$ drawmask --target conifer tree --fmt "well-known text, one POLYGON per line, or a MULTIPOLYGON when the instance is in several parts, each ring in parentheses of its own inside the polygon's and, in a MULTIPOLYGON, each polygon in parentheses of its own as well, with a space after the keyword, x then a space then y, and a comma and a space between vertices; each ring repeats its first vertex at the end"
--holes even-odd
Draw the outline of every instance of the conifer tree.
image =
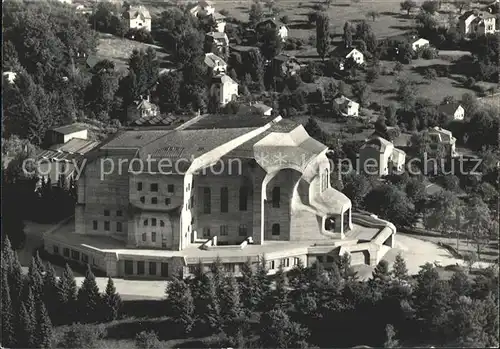
POLYGON ((74 320, 75 310, 77 298, 77 287, 73 272, 67 263, 66 266, 60 279, 58 284, 59 294, 59 300, 62 308, 67 310, 61 316, 61 323, 68 323, 74 320))
POLYGON ((275 290, 273 291, 274 301, 274 306, 286 310, 289 304, 289 296, 288 283, 288 279, 284 271, 283 265, 281 263, 275 276, 276 280, 275 290))
POLYGON ((27 312, 28 317, 30 317, 30 323, 35 324, 36 322, 36 316, 35 318, 37 300, 36 300, 33 292, 31 286, 28 281, 25 281, 23 287, 21 298, 27 312))
POLYGON ((255 278, 256 280, 256 297, 258 301, 257 309, 262 310, 266 308, 266 303, 268 299, 270 292, 270 280, 267 274, 268 272, 266 259, 262 256, 257 267, 255 278))
POLYGON ((373 280, 387 281, 390 277, 390 273, 388 263, 386 260, 381 260, 376 266, 373 271, 372 276, 373 280))
POLYGON ((45 266, 40 256, 38 251, 36 251, 35 258, 35 262, 38 270, 42 275, 45 271, 45 266))
POLYGON ((12 248, 12 246, 10 240, 6 234, 3 234, 2 254, 1 259, 2 257, 2 268, 4 268, 9 272, 10 272, 14 261, 14 255, 15 251, 12 248))
POLYGON ((92 323, 98 321, 100 316, 101 304, 101 298, 98 286, 97 285, 94 274, 93 274, 89 265, 88 264, 86 275, 84 280, 78 292, 77 300, 78 306, 79 315, 83 323, 92 323))
POLYGON ((2 335, 1 342, 2 346, 7 348, 12 347, 15 343, 15 336, 13 324, 14 322, 14 314, 11 300, 9 287, 6 274, 4 272, 2 275, 2 289, 1 298, 2 296, 1 305, 2 303, 1 312, 1 317, 2 321, 1 323, 2 329, 1 333, 2 335))
POLYGON ((35 257, 32 258, 29 268, 28 275, 28 279, 30 287, 34 297, 37 302, 41 300, 42 295, 43 291, 43 280, 42 275, 35 257))
POLYGON ((246 312, 252 312, 256 307, 258 303, 256 279, 254 273, 250 259, 247 259, 246 263, 242 267, 241 271, 242 275, 239 281, 239 287, 241 295, 240 299, 242 303, 242 305, 246 312))
POLYGON ((108 322, 119 318, 121 310, 122 302, 120 295, 116 291, 113 280, 109 276, 105 292, 103 295, 104 319, 108 322))
POLYGON ((240 300, 239 287, 234 275, 229 275, 224 280, 223 286, 221 290, 220 299, 221 311, 222 329, 229 339, 233 346, 238 342, 238 337, 244 330, 244 326, 246 322, 243 317, 243 313, 240 304, 240 300))
POLYGON ((25 279, 23 275, 22 268, 16 253, 14 254, 11 271, 8 276, 8 281, 10 290, 11 300, 13 304, 13 309, 17 309, 21 300, 19 296, 23 290, 24 280, 25 279))
POLYGON ((219 292, 224 282, 224 273, 223 269, 222 262, 219 256, 218 255, 214 262, 210 265, 210 271, 211 271, 215 289, 219 292))
POLYGON ((59 297, 58 292, 59 292, 56 275, 53 266, 49 263, 46 268, 46 272, 43 278, 43 299, 48 313, 52 321, 55 319, 59 310, 59 297))
POLYGON ((15 337, 17 341, 17 347, 22 348, 33 348, 35 327, 32 318, 28 313, 23 301, 21 303, 16 324, 15 337))
POLYGON ((37 348, 48 349, 52 347, 52 324, 51 322, 45 306, 43 302, 39 302, 37 305, 36 320, 35 343, 37 348))
POLYGON ((175 323, 181 326, 185 334, 191 332, 194 324, 194 308, 193 299, 190 289, 184 280, 174 277, 172 281, 167 284, 166 293, 166 306, 168 315, 173 319, 175 323))
POLYGON ((399 281, 404 281, 408 280, 408 270, 406 266, 406 263, 404 259, 400 253, 396 256, 393 266, 393 270, 392 272, 395 279, 399 281))

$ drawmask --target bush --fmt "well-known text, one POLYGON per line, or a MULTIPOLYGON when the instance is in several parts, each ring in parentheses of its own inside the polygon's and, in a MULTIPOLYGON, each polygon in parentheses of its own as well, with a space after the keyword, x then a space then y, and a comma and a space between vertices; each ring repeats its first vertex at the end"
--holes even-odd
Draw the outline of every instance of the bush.
POLYGON ((68 328, 64 333, 61 345, 64 348, 94 349, 96 349, 101 346, 99 346, 99 342, 105 335, 105 330, 103 326, 91 325, 85 325, 77 323, 70 326, 68 328))
POLYGON ((229 11, 225 9, 223 9, 219 11, 219 13, 225 16, 228 16, 229 15, 229 11))
POLYGON ((140 42, 146 43, 149 44, 153 44, 154 42, 153 38, 150 32, 144 29, 141 29, 131 28, 125 35, 126 38, 140 42))
POLYGON ((476 80, 472 77, 468 77, 465 82, 464 85, 467 88, 473 88, 476 83, 476 80))
POLYGON ((438 55, 436 49, 432 48, 433 47, 426 46, 420 50, 420 56, 424 59, 433 59, 437 57, 438 55))
POLYGON ((310 35, 312 36, 309 36, 308 40, 308 44, 312 46, 314 46, 316 43, 316 36, 314 35, 310 35))
POLYGON ((156 333, 152 331, 148 332, 147 331, 143 331, 137 334, 135 339, 136 347, 140 349, 159 349, 162 347, 161 342, 160 342, 156 333))
POLYGON ((288 16, 286 15, 285 15, 280 18, 281 22, 285 24, 289 24, 290 20, 288 16))

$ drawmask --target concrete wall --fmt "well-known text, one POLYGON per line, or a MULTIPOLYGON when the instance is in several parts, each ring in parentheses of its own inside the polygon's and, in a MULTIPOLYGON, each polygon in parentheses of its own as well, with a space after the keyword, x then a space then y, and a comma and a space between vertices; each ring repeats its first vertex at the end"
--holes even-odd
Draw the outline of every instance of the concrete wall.
POLYGON ((108 235, 122 239, 126 239, 129 219, 128 211, 129 182, 127 168, 126 164, 123 164, 121 169, 118 169, 118 162, 121 157, 116 156, 108 158, 115 164, 115 170, 110 174, 101 176, 101 172, 103 166, 104 171, 109 171, 106 165, 102 166, 99 159, 87 163, 85 170, 85 175, 81 176, 78 182, 79 202, 82 208, 77 209, 75 213, 75 231, 80 234, 101 235, 108 235), (117 231, 117 222, 122 222, 122 232, 117 231), (109 230, 105 230, 105 222, 109 222, 109 230), (97 221, 97 229, 94 229, 94 221, 97 221), (109 211, 109 216, 105 216, 105 211, 109 211))
POLYGON ((253 182, 250 175, 246 175, 238 176, 236 172, 232 175, 227 174, 217 175, 208 173, 204 175, 195 176, 197 196, 195 205, 197 211, 196 226, 197 238, 203 238, 203 228, 209 228, 211 237, 216 235, 219 242, 227 242, 230 244, 239 244, 247 237, 253 235, 254 199, 253 182), (211 194, 211 214, 204 214, 204 187, 210 188, 211 194), (246 187, 248 195, 247 207, 247 211, 240 211, 240 187, 246 187), (221 188, 228 188, 228 212, 221 212, 221 188), (239 229, 240 225, 245 225, 247 230, 246 236, 239 236, 239 229), (220 236, 221 225, 227 226, 228 232, 228 236, 220 236))

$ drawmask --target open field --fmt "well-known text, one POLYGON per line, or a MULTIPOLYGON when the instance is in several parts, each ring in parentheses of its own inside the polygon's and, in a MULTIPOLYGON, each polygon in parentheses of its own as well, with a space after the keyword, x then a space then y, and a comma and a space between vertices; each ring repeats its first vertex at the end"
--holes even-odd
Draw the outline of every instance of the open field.
POLYGON ((113 61, 117 69, 121 72, 127 72, 127 62, 134 49, 141 49, 145 50, 149 47, 155 48, 160 64, 160 68, 167 68, 172 64, 169 60, 169 54, 164 51, 164 49, 158 46, 143 43, 123 38, 124 39, 109 34, 99 33, 99 43, 97 49, 97 56, 99 60, 107 59, 113 61))

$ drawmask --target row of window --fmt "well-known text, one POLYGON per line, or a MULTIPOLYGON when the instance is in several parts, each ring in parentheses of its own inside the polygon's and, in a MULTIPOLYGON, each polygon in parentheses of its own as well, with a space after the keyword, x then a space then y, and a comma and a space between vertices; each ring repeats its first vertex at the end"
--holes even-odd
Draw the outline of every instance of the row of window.
MULTIPOLYGON (((150 219, 146 219, 143 221, 143 225, 145 226, 149 226, 150 221, 151 222, 151 226, 157 226, 157 222, 158 223, 156 218, 152 218, 150 219)), ((159 225, 160 227, 164 227, 165 226, 165 222, 163 220, 159 220, 159 225)))
MULTIPOLYGON (((150 191, 153 192, 158 192, 159 190, 159 184, 157 183, 151 183, 150 186, 150 191)), ((168 184, 167 187, 167 192, 170 193, 174 193, 174 185, 172 184, 168 184)), ((137 185, 137 191, 142 191, 143 189, 143 184, 142 182, 138 182, 137 185)))
MULTIPOLYGON (((123 223, 121 222, 116 222, 116 232, 122 232, 123 230, 123 223)), ((110 221, 104 221, 104 230, 106 231, 110 231, 111 229, 111 225, 110 221)), ((93 220, 93 230, 98 230, 99 228, 99 223, 97 220, 93 220)))
MULTIPOLYGON (((133 265, 135 261, 128 260, 124 260, 124 269, 125 275, 134 275, 133 265)), ((157 275, 157 262, 148 262, 148 274, 153 276, 157 275)), ((137 270, 136 275, 145 275, 145 261, 137 261, 137 270)), ((161 262, 160 267, 160 275, 163 277, 168 277, 168 263, 161 262)))
MULTIPOLYGON (((63 248, 62 253, 63 257, 68 258, 88 264, 89 262, 89 258, 87 254, 81 253, 78 251, 73 250, 68 248, 63 248)), ((60 255, 60 251, 58 246, 54 245, 53 248, 53 254, 58 255, 60 255)), ((93 264, 95 264, 94 261, 93 259, 93 264)))
MULTIPOLYGON (((286 268, 292 266, 296 267, 299 263, 300 258, 296 257, 291 258, 284 258, 280 260, 270 260, 268 266, 270 270, 277 269, 281 265, 286 268)), ((236 272, 236 266, 238 266, 238 270, 241 271, 243 267, 244 263, 225 263, 222 265, 225 272, 236 272)), ((196 274, 199 266, 194 264, 192 265, 188 265, 188 270, 190 274, 196 274)), ((208 270, 210 266, 205 265, 204 269, 208 270)))
MULTIPOLYGON (((151 235, 151 240, 152 242, 156 242, 157 237, 157 233, 156 232, 152 232, 151 235)), ((143 233, 142 236, 142 241, 145 242, 147 241, 147 233, 143 233)))
MULTIPOLYGON (((123 214, 121 210, 117 210, 116 212, 116 216, 118 217, 122 217, 123 214)), ((106 210, 108 209, 104 210, 104 216, 109 217, 110 215, 110 210, 106 210)))
MULTIPOLYGON (((247 225, 243 224, 241 224, 238 228, 238 235, 241 237, 247 237, 248 235, 248 230, 247 225)), ((221 225, 220 228, 219 232, 219 236, 228 236, 229 234, 229 229, 228 225, 221 225)), ((280 235, 280 224, 276 223, 272 225, 272 235, 276 235, 274 236, 280 235)), ((211 236, 211 228, 209 227, 204 227, 203 230, 203 237, 206 238, 210 238, 211 236)))

